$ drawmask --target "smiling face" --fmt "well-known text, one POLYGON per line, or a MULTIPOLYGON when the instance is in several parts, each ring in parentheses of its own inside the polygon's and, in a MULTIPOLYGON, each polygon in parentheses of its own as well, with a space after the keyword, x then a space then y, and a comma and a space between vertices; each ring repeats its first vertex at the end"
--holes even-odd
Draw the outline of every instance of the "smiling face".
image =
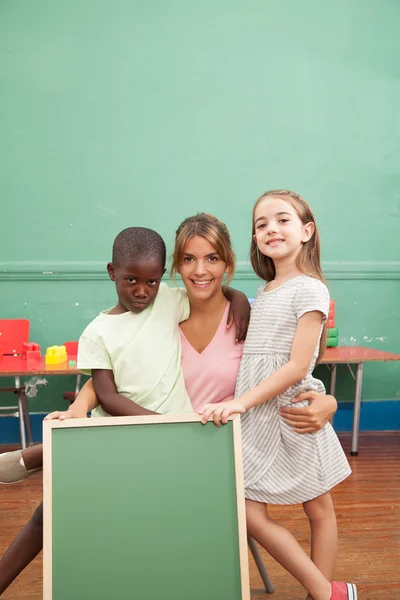
POLYGON ((118 296, 118 303, 117 308, 121 313, 129 311, 139 313, 146 309, 154 300, 157 294, 161 280, 165 270, 160 261, 131 260, 118 266, 114 266, 111 262, 106 266, 111 280, 115 282, 118 296))
POLYGON ((181 276, 184 284, 188 291, 189 298, 206 300, 217 294, 222 293, 222 285, 224 276, 228 269, 226 264, 219 256, 214 246, 205 238, 199 235, 195 235, 189 240, 184 249, 182 261, 178 268, 178 272, 181 276))
POLYGON ((266 197, 257 204, 254 213, 254 238, 258 248, 261 253, 271 258, 274 262, 290 258, 296 258, 300 252, 303 244, 311 238, 314 232, 314 223, 303 224, 296 210, 292 204, 279 197, 266 197))

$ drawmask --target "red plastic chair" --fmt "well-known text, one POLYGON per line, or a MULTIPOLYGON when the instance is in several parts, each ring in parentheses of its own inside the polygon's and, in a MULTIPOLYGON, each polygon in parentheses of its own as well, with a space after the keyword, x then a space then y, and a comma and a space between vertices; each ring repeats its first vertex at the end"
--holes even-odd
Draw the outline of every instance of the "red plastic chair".
MULTIPOLYGON (((22 345, 29 341, 30 322, 26 319, 0 319, 0 352, 4 355, 22 355, 22 345)), ((0 388, 0 392, 12 392, 17 394, 18 402, 17 406, 12 406, 0 407, 0 411, 5 411, 5 414, 0 414, 0 417, 18 417, 19 421, 21 444, 23 449, 26 448, 26 436, 30 444, 33 444, 29 413, 25 390, 25 386, 20 386, 19 377, 15 376, 15 387, 9 388, 0 388)))
POLYGON ((22 354, 22 344, 29 341, 30 322, 26 319, 0 319, 0 349, 4 355, 18 355, 22 354))

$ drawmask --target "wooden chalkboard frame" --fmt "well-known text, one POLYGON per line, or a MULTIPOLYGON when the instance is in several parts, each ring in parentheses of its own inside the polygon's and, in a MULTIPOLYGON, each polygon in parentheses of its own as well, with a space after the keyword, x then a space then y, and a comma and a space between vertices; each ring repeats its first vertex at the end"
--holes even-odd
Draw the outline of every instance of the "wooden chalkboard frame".
MULTIPOLYGON (((43 433, 44 455, 43 465, 44 499, 43 574, 43 600, 52 600, 52 433, 54 429, 63 428, 117 426, 176 423, 199 422, 201 417, 194 415, 165 415, 142 417, 115 417, 74 419, 63 421, 55 420, 43 421, 43 433)), ((250 600, 250 592, 248 558, 246 522, 244 488, 240 420, 239 416, 229 417, 232 422, 234 457, 234 468, 235 472, 239 550, 241 589, 242 600, 250 600)))

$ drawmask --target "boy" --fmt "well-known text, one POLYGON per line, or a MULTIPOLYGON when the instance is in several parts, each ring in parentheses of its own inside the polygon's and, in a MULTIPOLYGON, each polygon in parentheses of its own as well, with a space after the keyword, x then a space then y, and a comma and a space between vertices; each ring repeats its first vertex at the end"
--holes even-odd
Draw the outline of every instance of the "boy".
POLYGON ((90 323, 80 338, 78 354, 78 368, 92 376, 94 390, 101 405, 93 410, 92 416, 105 416, 110 413, 114 416, 175 413, 189 413, 193 411, 185 386, 180 362, 181 350, 178 324, 188 318, 190 309, 186 293, 182 290, 170 288, 160 281, 165 271, 166 250, 164 242, 159 234, 152 230, 138 227, 124 229, 116 238, 113 247, 112 263, 108 263, 107 268, 111 280, 115 282, 118 299, 116 306, 103 312, 90 323))
MULTIPOLYGON (((162 413, 192 413, 193 409, 186 391, 181 366, 181 346, 178 324, 189 317, 190 308, 185 290, 171 289, 160 281, 165 271, 166 251, 165 244, 160 235, 151 229, 132 227, 122 231, 114 241, 112 261, 107 266, 110 279, 115 282, 118 299, 116 306, 103 312, 90 323, 80 338, 78 354, 78 368, 92 374, 92 382, 88 381, 84 387, 91 396, 93 408, 97 405, 96 396, 101 404, 92 411, 93 418, 108 415, 140 415, 162 413)), ((43 507, 40 503, 33 516, 8 549, 0 562, 0 595, 42 549, 43 507)), ((10 483, 27 478, 38 467, 42 466, 42 446, 38 445, 24 451, 24 459, 21 450, 0 455, 0 482, 10 483)), ((227 289, 232 304, 233 294, 242 306, 241 313, 249 316, 249 304, 244 294, 227 289)), ((79 398, 75 403, 77 412, 79 408, 79 398)), ((245 328, 241 337, 245 336, 245 328)))

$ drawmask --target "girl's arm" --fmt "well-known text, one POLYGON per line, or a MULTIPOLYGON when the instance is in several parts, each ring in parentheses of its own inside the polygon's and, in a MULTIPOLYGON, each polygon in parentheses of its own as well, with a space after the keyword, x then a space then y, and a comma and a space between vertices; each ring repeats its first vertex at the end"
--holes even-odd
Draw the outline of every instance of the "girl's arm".
POLYGON ((320 336, 322 321, 322 313, 315 311, 307 313, 300 318, 298 322, 292 344, 289 361, 271 375, 263 382, 237 399, 241 402, 246 410, 267 401, 290 388, 290 387, 299 382, 306 376, 313 358, 320 336))
POLYGON ((236 413, 243 414, 249 409, 269 400, 285 391, 305 377, 311 363, 320 335, 323 316, 320 311, 312 311, 304 314, 298 321, 291 349, 289 361, 271 375, 263 382, 239 397, 231 401, 212 405, 206 405, 201 411, 203 424, 213 415, 215 424, 226 423, 229 416, 236 413))
POLYGON ((45 419, 48 420, 56 419, 65 420, 71 418, 87 418, 87 413, 99 405, 99 404, 93 385, 92 379, 89 379, 80 390, 75 400, 66 411, 55 411, 46 416, 45 419))

